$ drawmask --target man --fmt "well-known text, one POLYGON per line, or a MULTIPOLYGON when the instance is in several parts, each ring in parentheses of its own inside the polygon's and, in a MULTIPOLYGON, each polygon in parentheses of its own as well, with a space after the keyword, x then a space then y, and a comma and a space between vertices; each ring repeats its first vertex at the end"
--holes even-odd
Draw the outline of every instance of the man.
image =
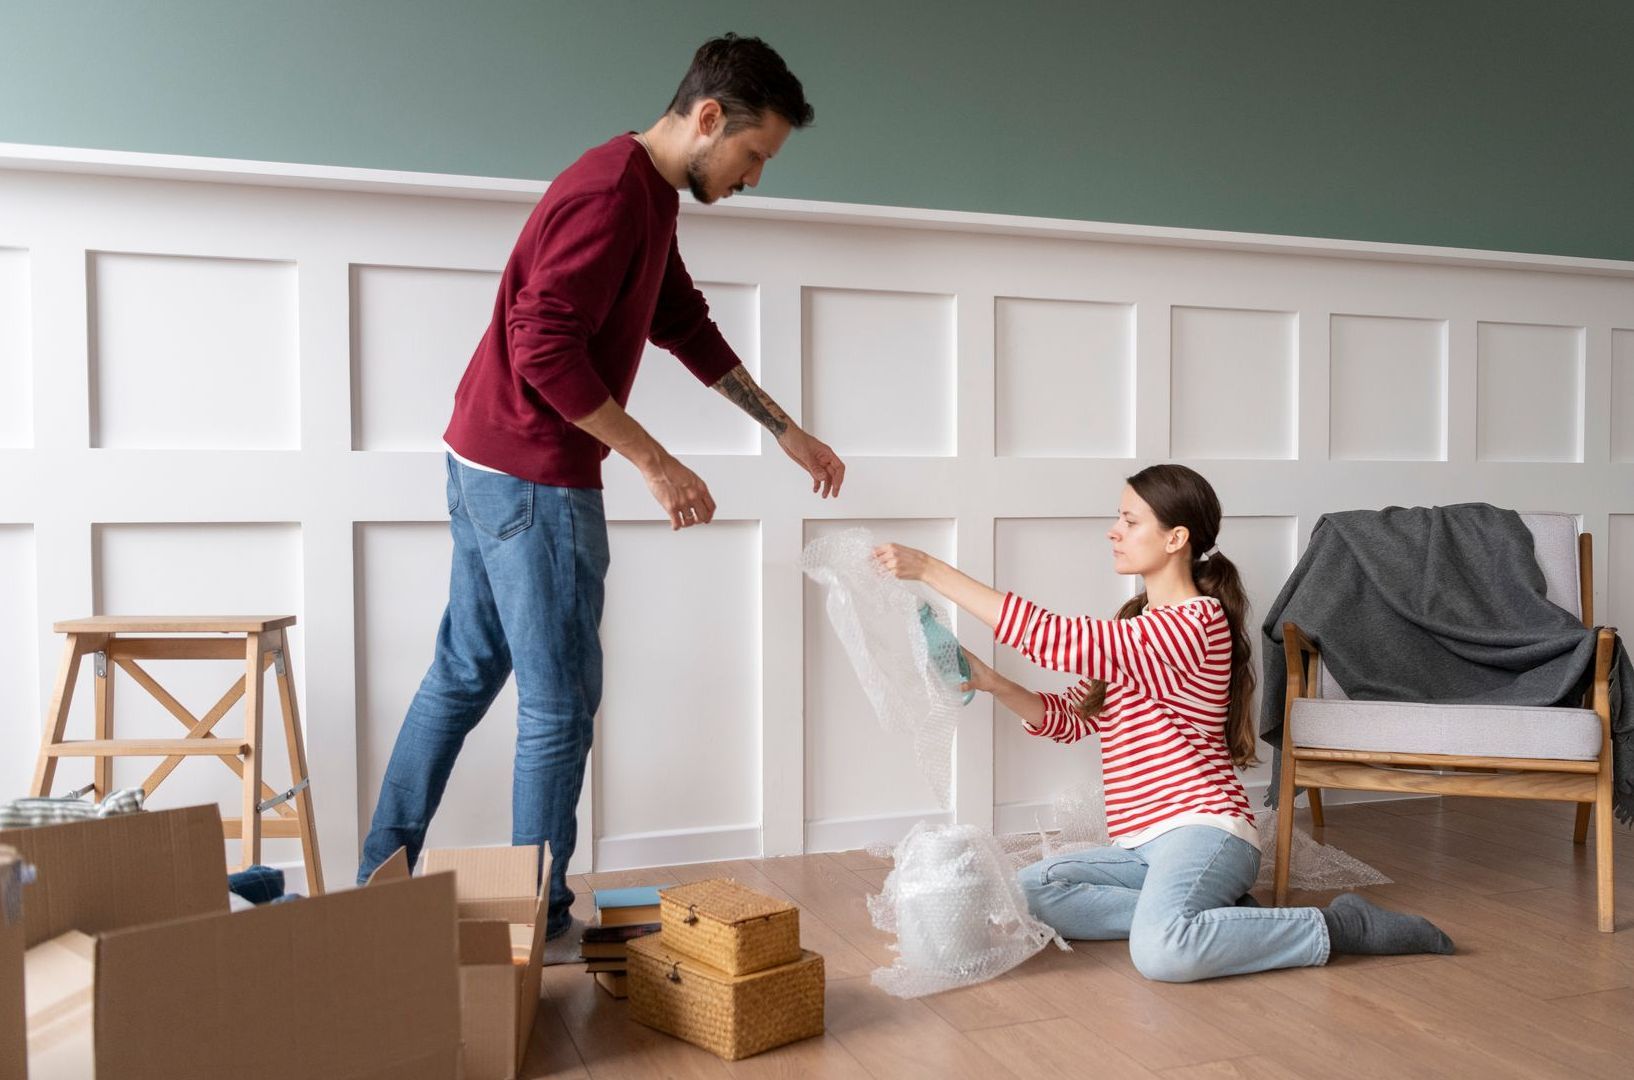
POLYGON ((707 486, 624 411, 645 342, 670 350, 695 375, 767 427, 824 498, 839 494, 846 469, 831 449, 802 430, 752 379, 713 322, 681 259, 674 235, 681 186, 706 205, 756 183, 791 132, 814 119, 800 83, 763 41, 728 34, 701 46, 666 113, 644 133, 623 135, 589 151, 556 179, 529 218, 502 275, 494 316, 461 381, 447 431, 447 493, 454 547, 449 601, 438 632, 434 660, 411 704, 391 756, 359 868, 360 883, 400 845, 414 862, 462 744, 514 669, 520 697, 513 785, 513 845, 550 845, 549 958, 568 960, 578 952, 565 871, 576 844, 576 811, 602 687, 599 630, 609 552, 601 491, 601 463, 611 448, 635 464, 675 530, 709 523, 717 510, 707 486))

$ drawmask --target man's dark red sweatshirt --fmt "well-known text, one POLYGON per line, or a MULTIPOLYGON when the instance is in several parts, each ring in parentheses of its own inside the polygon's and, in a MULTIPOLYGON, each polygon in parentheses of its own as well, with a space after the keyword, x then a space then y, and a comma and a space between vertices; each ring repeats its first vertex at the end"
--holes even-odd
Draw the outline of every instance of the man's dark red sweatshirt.
POLYGON ((622 135, 585 153, 553 182, 524 227, 502 275, 492 319, 456 391, 454 412, 443 439, 460 457, 540 484, 600 489, 605 446, 573 424, 611 399, 625 406, 646 341, 675 354, 705 385, 712 385, 740 362, 715 325, 680 256, 675 237, 679 198, 632 135, 622 135))

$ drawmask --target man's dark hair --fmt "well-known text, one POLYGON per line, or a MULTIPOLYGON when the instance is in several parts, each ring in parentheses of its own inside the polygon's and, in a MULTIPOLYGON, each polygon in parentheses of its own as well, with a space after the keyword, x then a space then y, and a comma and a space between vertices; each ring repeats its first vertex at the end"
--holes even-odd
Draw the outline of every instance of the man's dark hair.
POLYGON ((781 56, 761 39, 730 34, 708 40, 699 48, 667 111, 684 117, 700 99, 713 99, 721 104, 726 120, 725 135, 760 124, 768 110, 786 119, 796 130, 812 124, 815 112, 805 99, 801 82, 789 71, 781 56))

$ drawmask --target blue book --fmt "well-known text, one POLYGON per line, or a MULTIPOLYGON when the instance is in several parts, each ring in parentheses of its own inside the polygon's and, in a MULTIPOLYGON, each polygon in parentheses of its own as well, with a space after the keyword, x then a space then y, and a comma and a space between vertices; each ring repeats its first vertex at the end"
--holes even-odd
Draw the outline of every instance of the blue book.
POLYGON ((594 891, 595 906, 599 909, 653 906, 660 904, 660 889, 669 886, 633 887, 604 890, 594 891))
POLYGON ((660 902, 659 891, 667 886, 634 887, 594 891, 594 901, 600 924, 606 926, 654 922, 660 902))

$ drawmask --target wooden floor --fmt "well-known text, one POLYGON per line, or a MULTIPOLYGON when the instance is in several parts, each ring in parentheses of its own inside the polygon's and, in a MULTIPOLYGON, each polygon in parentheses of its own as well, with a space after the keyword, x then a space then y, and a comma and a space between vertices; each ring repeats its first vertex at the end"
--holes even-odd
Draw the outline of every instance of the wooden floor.
MULTIPOLYGON (((1326 967, 1295 969, 1186 985, 1150 983, 1132 969, 1124 942, 1079 943, 1069 955, 1050 948, 1005 976, 980 986, 913 1001, 894 999, 870 985, 869 971, 891 962, 890 937, 871 928, 864 897, 878 889, 889 867, 863 853, 778 858, 585 876, 573 882, 587 911, 589 888, 729 876, 800 905, 804 945, 824 955, 827 969, 827 1035, 733 1064, 638 1025, 577 966, 546 969, 545 999, 524 1074, 529 1077, 754 1077, 925 1078, 1210 1077, 1626 1077, 1634 1076, 1634 844, 1619 826, 1617 841, 1618 934, 1595 931, 1592 847, 1571 845, 1572 809, 1559 804, 1449 798, 1332 807, 1324 839, 1377 867, 1396 883, 1365 890, 1379 904, 1425 914, 1459 945, 1455 957, 1340 958, 1326 967)), ((1324 903, 1330 894, 1303 894, 1295 902, 1324 903)))

